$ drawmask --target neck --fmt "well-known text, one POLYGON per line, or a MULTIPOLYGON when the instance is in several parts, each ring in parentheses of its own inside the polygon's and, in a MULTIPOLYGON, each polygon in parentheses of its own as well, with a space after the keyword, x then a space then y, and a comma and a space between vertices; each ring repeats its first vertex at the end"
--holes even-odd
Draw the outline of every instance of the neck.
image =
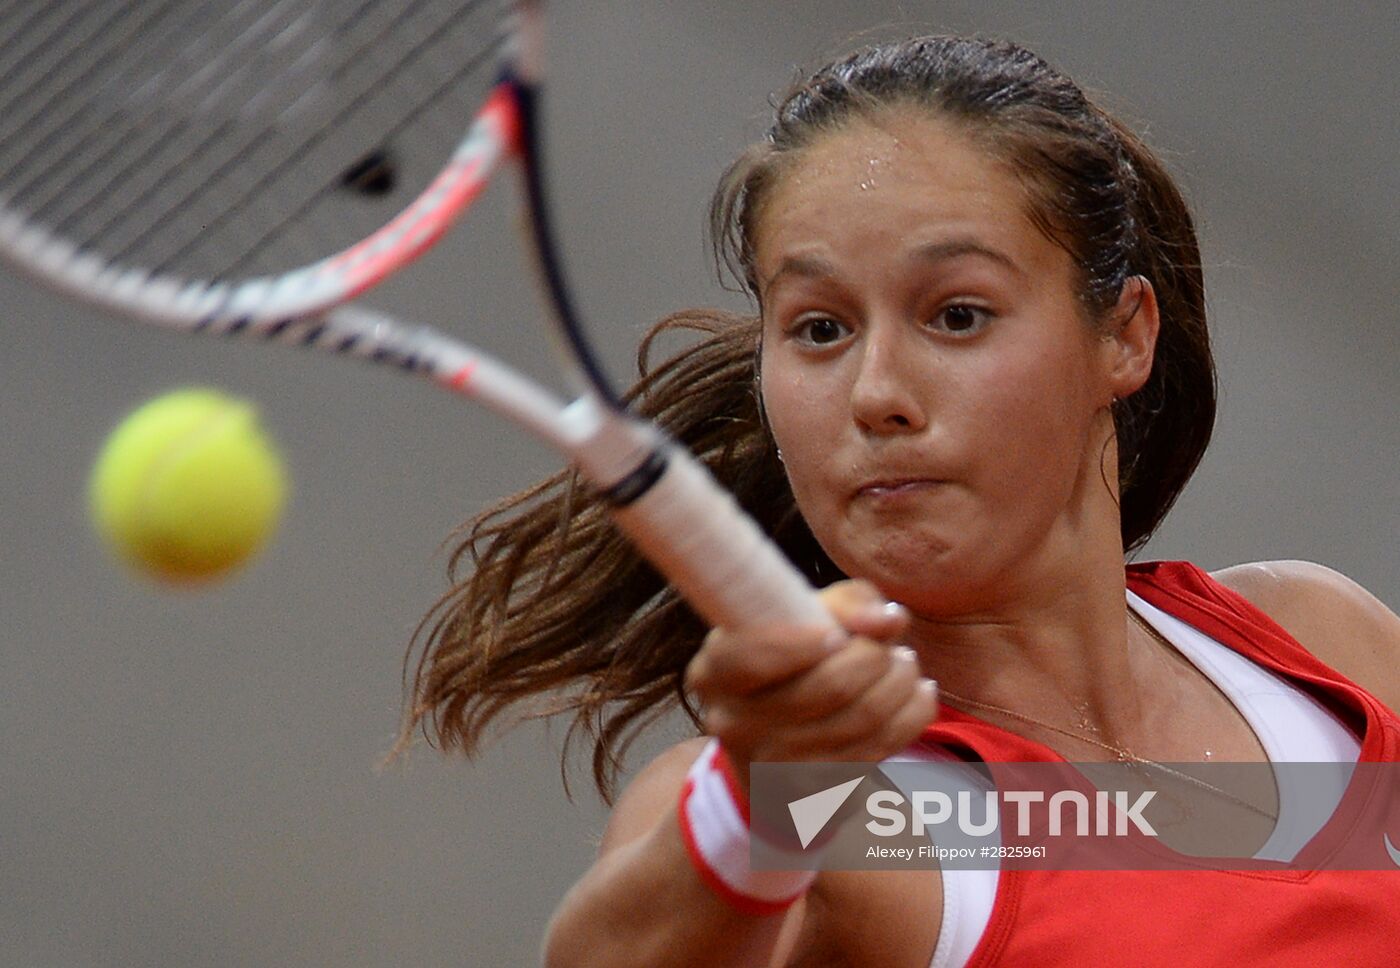
POLYGON ((916 616, 907 639, 919 653, 927 672, 937 678, 946 692, 1064 727, 1081 728, 1108 742, 1135 733, 1147 715, 1146 696, 1161 679, 1160 645, 1128 621, 1122 558, 1112 561, 1113 571, 1076 589, 1053 584, 1056 593, 1042 597, 1016 596, 973 614, 951 618, 916 616))
POLYGON ((1102 485, 1096 460, 1082 472, 1072 512, 1063 516, 1033 555, 1014 561, 979 579, 958 607, 915 616, 907 640, 919 653, 926 673, 938 679, 947 692, 1065 727, 1085 726, 1097 737, 1111 743, 1140 732, 1148 717, 1152 699, 1160 700, 1165 679, 1170 685, 1172 670, 1160 644, 1128 620, 1117 495, 1102 485))

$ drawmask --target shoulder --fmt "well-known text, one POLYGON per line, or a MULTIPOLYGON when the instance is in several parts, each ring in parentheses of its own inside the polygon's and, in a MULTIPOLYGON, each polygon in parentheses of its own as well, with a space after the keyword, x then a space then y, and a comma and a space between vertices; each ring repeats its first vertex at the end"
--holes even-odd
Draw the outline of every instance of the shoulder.
POLYGON ((1400 622, 1400 618, 1365 588, 1333 569, 1307 561, 1281 560, 1241 564, 1210 573, 1215 580, 1239 593, 1290 633, 1298 642, 1325 663, 1374 693, 1392 708, 1400 707, 1400 622))
POLYGON ((1215 580, 1245 597, 1286 628, 1290 622, 1306 627, 1326 624, 1354 631, 1369 631, 1377 635, 1372 644, 1377 647, 1387 644, 1400 651, 1400 620, 1375 596, 1350 578, 1324 565, 1298 560, 1277 560, 1241 564, 1210 573, 1215 580))

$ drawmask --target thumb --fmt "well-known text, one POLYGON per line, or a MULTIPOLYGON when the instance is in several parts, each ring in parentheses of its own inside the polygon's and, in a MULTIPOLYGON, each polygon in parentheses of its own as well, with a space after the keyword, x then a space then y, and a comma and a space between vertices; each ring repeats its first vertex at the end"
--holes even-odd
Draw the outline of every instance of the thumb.
POLYGON ((878 640, 890 640, 902 634, 909 625, 909 614, 903 606, 886 598, 873 584, 865 580, 837 582, 821 591, 821 599, 837 622, 851 633, 878 640))

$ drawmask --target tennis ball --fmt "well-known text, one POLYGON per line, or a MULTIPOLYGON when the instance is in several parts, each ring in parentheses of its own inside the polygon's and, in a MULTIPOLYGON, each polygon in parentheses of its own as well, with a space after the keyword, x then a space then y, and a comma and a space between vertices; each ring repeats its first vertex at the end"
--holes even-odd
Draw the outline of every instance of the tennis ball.
POLYGON ((117 555, 143 572, 166 582, 189 583, 217 578, 244 562, 262 547, 277 526, 287 488, 282 462, 260 427, 253 406, 212 389, 194 388, 171 392, 145 403, 124 419, 106 440, 93 468, 89 490, 90 508, 96 527, 117 555))

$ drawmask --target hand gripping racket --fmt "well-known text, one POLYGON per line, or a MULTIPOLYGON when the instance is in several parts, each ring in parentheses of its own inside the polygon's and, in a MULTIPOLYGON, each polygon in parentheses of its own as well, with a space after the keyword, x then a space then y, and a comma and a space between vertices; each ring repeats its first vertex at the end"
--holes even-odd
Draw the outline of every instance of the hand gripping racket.
POLYGON ((767 622, 831 624, 812 588, 698 462, 650 425, 624 413, 576 319, 551 234, 541 177, 538 129, 542 3, 453 0, 0 0, 0 257, 39 281, 104 309, 177 331, 245 337, 307 347, 389 364, 483 403, 558 447, 603 495, 618 525, 709 623, 735 627, 767 622), (349 302, 413 261, 436 242, 509 157, 523 172, 531 239, 561 339, 564 369, 579 395, 567 403, 489 356, 427 327, 406 325, 349 302), (416 170, 409 158, 448 158, 444 167, 416 170), (402 210, 392 199, 406 184, 414 195, 402 210))

